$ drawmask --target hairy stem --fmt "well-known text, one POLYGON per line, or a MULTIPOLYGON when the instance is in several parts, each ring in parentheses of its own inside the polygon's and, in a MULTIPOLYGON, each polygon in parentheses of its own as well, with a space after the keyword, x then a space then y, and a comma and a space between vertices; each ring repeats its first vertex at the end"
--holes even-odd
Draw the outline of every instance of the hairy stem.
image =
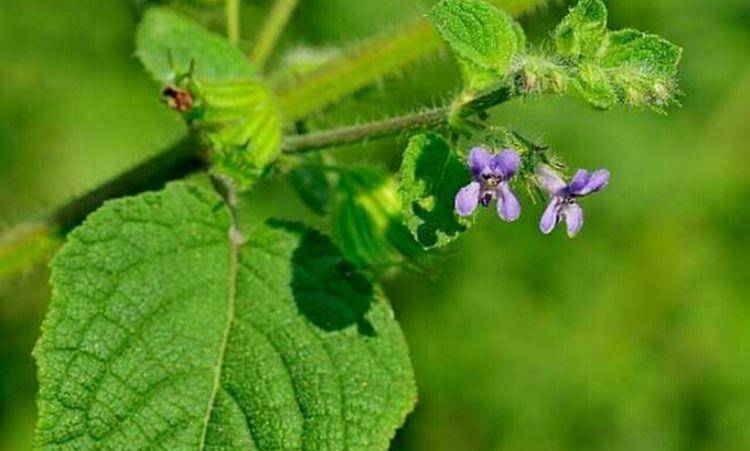
POLYGON ((227 40, 233 45, 238 45, 240 34, 240 6, 241 0, 225 0, 226 16, 227 40))
POLYGON ((420 113, 386 119, 381 121, 367 123, 325 131, 287 137, 283 143, 282 150, 287 153, 302 152, 345 145, 372 139, 376 139, 403 133, 423 130, 443 124, 447 119, 447 110, 443 108, 437 108, 420 113))
POLYGON ((366 123, 306 134, 295 135, 286 137, 282 145, 282 151, 286 153, 298 153, 334 147, 407 133, 412 133, 433 128, 470 115, 507 101, 511 98, 510 88, 501 88, 476 97, 467 97, 460 103, 444 107, 440 107, 413 114, 389 118, 379 121, 366 123))
POLYGON ((205 161, 201 156, 199 151, 200 147, 198 136, 190 134, 164 151, 131 168, 108 182, 69 202, 58 209, 50 216, 50 222, 58 226, 65 233, 79 224, 87 214, 96 209, 107 199, 116 198, 136 194, 143 191, 159 188, 166 181, 181 178, 205 166, 205 161))
MULTIPOLYGON (((291 122, 305 117, 377 81, 435 53, 442 48, 442 42, 426 18, 420 18, 383 35, 367 40, 348 49, 339 57, 333 59, 318 69, 297 80, 291 85, 278 87, 279 96, 285 116, 291 122)), ((490 0, 516 17, 544 3, 544 0, 490 0)))
POLYGON ((249 60, 260 68, 264 66, 268 58, 272 52, 291 15, 298 3, 298 0, 276 0, 258 35, 256 42, 249 60))
POLYGON ((97 209, 105 200, 136 194, 146 190, 158 189, 167 181, 181 178, 205 166, 205 160, 201 155, 198 138, 191 134, 166 150, 137 165, 102 185, 65 204, 47 216, 30 225, 22 225, 5 233, 0 242, 0 279, 21 273, 46 260, 59 245, 67 232, 81 223, 89 213, 97 209))
POLYGON ((300 119, 396 71, 437 51, 441 45, 440 40, 425 19, 420 19, 396 31, 363 42, 345 51, 343 55, 330 61, 314 72, 297 80, 292 85, 279 87, 279 98, 286 118, 291 121, 300 119))

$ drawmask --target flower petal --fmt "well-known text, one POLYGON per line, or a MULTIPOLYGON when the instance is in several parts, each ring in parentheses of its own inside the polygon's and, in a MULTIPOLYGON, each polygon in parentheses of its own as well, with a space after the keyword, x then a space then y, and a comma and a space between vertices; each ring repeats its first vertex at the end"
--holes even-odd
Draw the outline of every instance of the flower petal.
POLYGON ((553 196, 550 201, 543 214, 541 218, 540 225, 540 230, 545 234, 549 234, 555 227, 558 221, 559 212, 561 205, 562 198, 555 196, 553 196))
POLYGON ((479 200, 480 188, 481 188, 479 183, 474 181, 460 189, 456 195, 454 203, 456 212, 461 216, 467 216, 472 214, 476 208, 479 200))
POLYGON ((592 173, 584 187, 576 194, 581 196, 593 193, 601 190, 605 188, 609 182, 610 178, 610 174, 609 171, 601 169, 602 170, 597 170, 592 173))
POLYGON ((515 221, 520 216, 521 208, 520 204, 515 194, 506 182, 501 182, 498 187, 497 194, 498 194, 497 209, 499 215, 501 219, 507 222, 515 221))
POLYGON ((536 167, 536 178, 539 185, 546 190, 549 194, 553 196, 566 187, 566 184, 563 178, 556 172, 546 164, 541 164, 536 167))
POLYGON ((519 155, 514 151, 510 149, 504 149, 498 154, 493 156, 491 162, 491 169, 494 174, 501 177, 502 179, 507 180, 514 176, 521 162, 519 155))
POLYGON ((570 238, 574 237, 580 230, 583 224, 584 217, 582 209, 578 203, 574 202, 566 204, 562 207, 561 212, 562 216, 565 218, 567 226, 567 233, 570 238))
POLYGON ((474 177, 478 178, 483 174, 488 174, 491 170, 491 165, 492 155, 485 149, 480 147, 476 147, 471 149, 468 159, 470 169, 474 177))
POLYGON ((568 186, 569 191, 574 194, 578 194, 586 186, 590 179, 589 172, 583 169, 579 169, 575 174, 571 180, 568 186))

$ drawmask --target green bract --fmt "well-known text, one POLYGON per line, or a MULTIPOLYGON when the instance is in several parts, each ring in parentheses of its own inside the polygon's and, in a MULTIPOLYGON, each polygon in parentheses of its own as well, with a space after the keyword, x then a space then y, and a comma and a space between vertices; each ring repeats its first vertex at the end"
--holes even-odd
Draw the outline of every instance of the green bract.
POLYGON ((481 0, 443 0, 430 12, 430 19, 453 52, 459 62, 468 88, 476 90, 483 89, 501 80, 509 71, 511 60, 518 47, 518 31, 512 19, 503 11, 481 0))
POLYGON ((176 76, 188 71, 192 62, 195 67, 195 76, 200 79, 217 81, 251 77, 257 72, 239 49, 230 45, 223 37, 207 31, 198 24, 180 14, 165 8, 152 8, 146 12, 138 28, 136 39, 136 53, 146 69, 160 83, 170 83, 176 76), (170 68, 170 59, 174 66, 170 68))
POLYGON ((470 181, 469 173, 464 165, 441 136, 431 133, 412 136, 404 153, 400 172, 401 182, 399 191, 405 223, 416 239, 423 247, 428 248, 444 245, 453 240, 471 224, 471 220, 458 217, 454 210, 454 198, 459 189, 470 181))
POLYGON ((194 111, 187 112, 194 124, 204 135, 211 144, 212 172, 230 176, 239 189, 247 189, 259 178, 266 166, 274 160, 280 151, 281 137, 281 118, 276 99, 272 92, 261 82, 250 80, 245 81, 202 83, 196 94, 197 105, 194 111))
POLYGON ((35 351, 40 385, 37 446, 67 449, 386 449, 391 438, 415 403, 414 380, 403 336, 381 291, 346 261, 327 237, 300 225, 269 221, 239 233, 234 229, 228 209, 215 193, 183 183, 173 183, 160 193, 148 193, 107 203, 70 234, 68 241, 52 262, 53 298, 35 351))

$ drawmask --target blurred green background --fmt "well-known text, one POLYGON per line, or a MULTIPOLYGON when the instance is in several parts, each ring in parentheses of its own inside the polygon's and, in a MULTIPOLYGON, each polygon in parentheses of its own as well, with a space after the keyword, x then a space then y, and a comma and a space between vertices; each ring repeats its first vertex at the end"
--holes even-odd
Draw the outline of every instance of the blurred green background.
MULTIPOLYGON (((542 237, 536 226, 542 206, 526 204, 521 221, 509 227, 489 213, 438 261, 434 280, 404 273, 390 278, 385 283, 411 348, 420 394, 419 405, 393 443, 396 450, 748 450, 750 444, 750 173, 750 4, 745 0, 609 0, 612 28, 630 26, 659 34, 686 48, 681 71, 684 104, 667 117, 645 112, 593 112, 568 99, 517 100, 494 110, 494 118, 552 146, 574 167, 609 167, 614 177, 606 192, 585 200, 587 222, 579 237, 570 241, 561 233, 542 237)), ((0 12, 0 228, 9 227, 52 208, 163 148, 183 133, 182 125, 159 102, 157 89, 133 57, 133 34, 143 2, 120 0, 2 0, 0 12)), ((35 418, 35 369, 30 355, 49 296, 45 267, 0 285, 0 450, 29 449, 35 418)), ((303 0, 281 43, 282 50, 298 45, 332 47, 382 31, 425 11, 430 0, 303 0)), ((440 101, 456 87, 458 71, 446 55, 434 57, 357 94, 312 121, 321 124, 344 123, 440 101)), ((306 216, 287 185, 268 184, 258 196, 256 215, 306 216)), ((389 170, 397 169, 403 138, 336 151, 345 158, 363 158, 389 170)), ((522 18, 533 41, 540 42, 568 7, 556 2, 522 18)), ((248 1, 244 3, 243 32, 247 47, 268 3, 248 1)), ((203 11, 204 23, 220 31, 224 13, 220 7, 203 11)))

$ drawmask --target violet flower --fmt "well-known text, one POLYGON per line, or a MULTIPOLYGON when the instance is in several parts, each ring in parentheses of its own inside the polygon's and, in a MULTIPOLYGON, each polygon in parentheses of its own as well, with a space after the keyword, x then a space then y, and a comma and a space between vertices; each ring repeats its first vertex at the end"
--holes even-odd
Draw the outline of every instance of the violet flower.
POLYGON ((550 195, 550 201, 541 218, 540 229, 545 234, 550 233, 563 218, 566 222, 568 236, 572 238, 578 233, 583 224, 583 211, 576 199, 600 191, 606 187, 610 178, 609 171, 601 169, 590 173, 586 170, 580 169, 576 172, 569 184, 556 172, 546 165, 539 165, 536 172, 538 182, 550 195))
POLYGON ((455 197, 455 210, 461 216, 467 216, 472 214, 480 202, 483 207, 488 207, 493 200, 497 200, 497 211, 501 219, 508 222, 514 221, 520 216, 521 208, 519 203, 508 182, 515 174, 520 164, 520 158, 517 153, 510 149, 506 149, 497 154, 493 155, 483 148, 475 147, 470 152, 468 160, 472 175, 473 181, 459 190, 455 197))

